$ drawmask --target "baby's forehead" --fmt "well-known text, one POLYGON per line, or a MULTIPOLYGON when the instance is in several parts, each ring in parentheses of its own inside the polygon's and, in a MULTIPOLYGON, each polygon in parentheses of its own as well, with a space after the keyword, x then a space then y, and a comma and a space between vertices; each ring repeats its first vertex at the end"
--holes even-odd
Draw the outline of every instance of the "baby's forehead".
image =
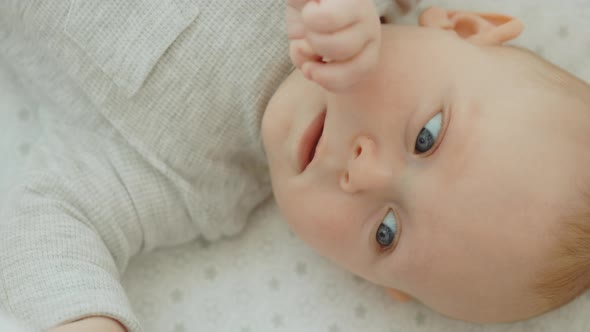
MULTIPOLYGON (((508 62, 508 64, 516 65, 518 69, 518 74, 526 78, 530 79, 532 83, 545 83, 541 86, 537 86, 538 89, 547 89, 551 90, 581 83, 581 81, 570 73, 550 62, 538 54, 527 48, 513 44, 490 47, 487 49, 508 62)), ((539 93, 543 93, 541 90, 539 93)))

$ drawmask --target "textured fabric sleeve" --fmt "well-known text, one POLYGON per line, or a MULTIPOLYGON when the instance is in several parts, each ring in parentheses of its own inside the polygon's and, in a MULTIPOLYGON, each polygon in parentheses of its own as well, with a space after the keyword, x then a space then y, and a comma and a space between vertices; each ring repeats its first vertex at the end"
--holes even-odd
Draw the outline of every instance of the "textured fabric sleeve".
POLYGON ((0 310, 0 331, 7 332, 41 332, 37 330, 30 328, 11 318, 6 316, 0 310))
POLYGON ((195 238, 195 233, 177 188, 169 182, 166 176, 155 169, 103 122, 90 120, 75 124, 54 126, 41 148, 35 152, 26 180, 15 187, 10 200, 3 210, 0 226, 0 302, 11 315, 33 326, 44 329, 90 316, 107 316, 120 321, 131 332, 141 331, 141 327, 133 313, 119 279, 131 256, 146 248, 183 242, 195 238))

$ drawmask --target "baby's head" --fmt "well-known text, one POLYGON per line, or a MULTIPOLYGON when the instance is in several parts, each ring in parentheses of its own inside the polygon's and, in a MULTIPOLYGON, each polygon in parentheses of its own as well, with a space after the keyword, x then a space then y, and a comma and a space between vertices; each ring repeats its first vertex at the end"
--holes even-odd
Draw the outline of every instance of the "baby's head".
POLYGON ((383 26, 380 62, 377 69, 352 91, 333 95, 303 77, 299 71, 293 72, 274 95, 263 118, 263 134, 277 203, 293 230, 317 251, 351 271, 379 285, 402 290, 443 314, 463 320, 483 322, 511 321, 537 315, 571 300, 590 284, 590 201, 586 194, 590 188, 590 86, 527 51, 502 44, 520 34, 521 24, 502 16, 453 13, 434 8, 422 15, 421 27, 383 26))

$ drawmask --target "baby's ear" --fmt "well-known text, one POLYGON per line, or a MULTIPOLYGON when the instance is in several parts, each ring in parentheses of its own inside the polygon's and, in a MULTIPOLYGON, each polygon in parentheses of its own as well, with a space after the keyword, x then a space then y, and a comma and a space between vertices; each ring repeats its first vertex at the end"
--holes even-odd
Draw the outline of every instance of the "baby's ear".
POLYGON ((500 45, 519 36, 523 29, 523 24, 517 19, 506 15, 491 13, 481 13, 457 11, 450 11, 437 7, 432 7, 423 11, 418 22, 422 26, 454 31, 461 37, 475 44, 482 45, 500 45))

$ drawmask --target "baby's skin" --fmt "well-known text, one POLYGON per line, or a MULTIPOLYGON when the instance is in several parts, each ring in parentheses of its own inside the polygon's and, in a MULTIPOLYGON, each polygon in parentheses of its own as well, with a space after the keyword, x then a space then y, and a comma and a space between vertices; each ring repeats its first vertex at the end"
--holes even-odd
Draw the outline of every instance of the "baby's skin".
MULTIPOLYGON (((290 42, 290 56, 294 64, 301 72, 305 78, 318 84, 328 91, 336 93, 351 90, 367 75, 377 68, 381 43, 381 29, 378 15, 372 0, 347 0, 329 1, 289 0, 287 12, 287 29, 290 42)), ((385 291, 395 300, 399 302, 408 302, 412 297, 394 288, 389 288, 385 291)))
POLYGON ((380 23, 377 11, 372 0, 349 0, 329 1, 289 0, 287 12, 287 29, 290 42, 290 56, 293 62, 306 78, 317 83, 327 90, 334 92, 344 91, 352 89, 366 74, 375 69, 378 61, 381 38, 381 32, 380 23))
POLYGON ((524 26, 516 19, 505 15, 445 10, 431 7, 420 15, 420 26, 381 25, 370 0, 289 0, 288 17, 290 56, 297 69, 286 79, 270 101, 263 117, 262 134, 268 159, 274 194, 279 208, 294 232, 317 252, 355 274, 383 287, 393 298, 404 301, 411 297, 446 316, 474 322, 507 322, 535 316, 555 307, 535 289, 556 247, 564 211, 587 211, 587 203, 580 193, 579 178, 586 178, 590 160, 585 143, 588 139, 587 86, 534 55, 505 43, 519 36, 524 26))

